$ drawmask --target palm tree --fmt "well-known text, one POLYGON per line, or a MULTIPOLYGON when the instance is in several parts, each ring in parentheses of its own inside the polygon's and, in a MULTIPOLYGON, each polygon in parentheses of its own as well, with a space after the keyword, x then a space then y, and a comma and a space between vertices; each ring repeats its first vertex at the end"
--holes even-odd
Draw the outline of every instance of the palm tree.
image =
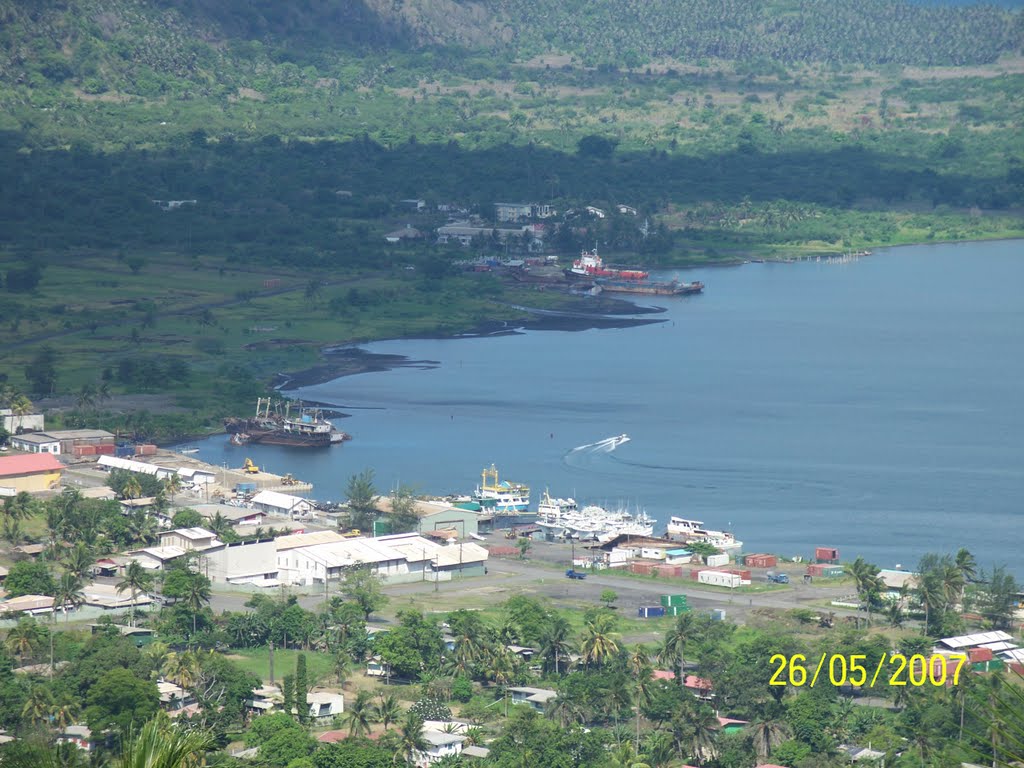
POLYGON ((121 755, 114 762, 114 768, 198 768, 203 764, 206 754, 214 745, 213 737, 207 732, 177 728, 166 718, 155 718, 145 724, 137 733, 131 732, 123 742, 121 755))
POLYGON ((184 596, 184 604, 189 608, 192 613, 193 619, 193 635, 195 635, 197 630, 197 616, 204 606, 210 602, 211 596, 211 586, 208 579, 199 574, 195 574, 189 583, 184 596))
POLYGON ((540 652, 545 668, 553 667, 555 675, 560 675, 560 660, 568 657, 572 650, 570 641, 571 627, 568 621, 563 616, 555 616, 545 628, 540 638, 540 652))
POLYGON ((22 427, 23 420, 25 416, 31 413, 34 407, 31 401, 24 394, 16 394, 10 400, 8 406, 12 412, 12 416, 17 417, 17 422, 16 431, 22 427))
POLYGON ((41 686, 36 686, 31 691, 23 706, 21 714, 24 721, 36 726, 46 725, 49 721, 53 703, 51 694, 48 688, 41 686))
MULTIPOLYGON (((977 574, 977 564, 973 555, 965 548, 960 548, 956 554, 954 562, 956 567, 959 571, 964 584, 975 581, 977 574)), ((961 590, 960 602, 963 603, 963 590, 961 590)))
POLYGON ((9 653, 15 656, 23 663, 27 659, 32 657, 38 649, 43 639, 42 627, 33 619, 22 618, 16 626, 9 630, 4 642, 5 648, 9 653))
POLYGON ((641 714, 643 706, 650 704, 653 698, 653 669, 647 664, 633 673, 636 681, 634 695, 636 733, 635 738, 635 749, 639 754, 641 714))
POLYGON ((87 383, 82 385, 77 396, 76 403, 78 408, 83 410, 93 408, 96 403, 96 388, 92 383, 87 383))
POLYGON ((80 708, 79 703, 71 696, 65 693, 64 697, 54 704, 51 713, 51 718, 53 723, 58 729, 63 730, 76 721, 80 713, 80 708))
POLYGON ((389 730, 389 726, 397 722, 402 712, 400 704, 397 698, 391 694, 384 696, 382 693, 379 700, 374 708, 374 712, 376 720, 384 725, 385 731, 389 730))
POLYGON ((78 542, 68 553, 67 557, 64 562, 64 566, 67 572, 73 575, 80 580, 84 580, 92 576, 95 561, 95 557, 90 547, 84 542, 78 542))
POLYGON ((334 654, 332 668, 335 675, 338 685, 344 688, 344 684, 352 671, 352 660, 350 656, 343 651, 339 651, 334 654))
POLYGON ((127 479, 122 487, 121 494, 122 499, 128 500, 133 499, 140 498, 142 494, 141 486, 137 478, 133 475, 127 479))
POLYGON ((902 600, 894 600, 888 602, 884 609, 884 614, 891 627, 898 628, 902 627, 905 616, 902 605, 902 600))
POLYGON ((688 751, 699 764, 717 759, 718 750, 715 742, 720 728, 720 724, 717 717, 710 708, 702 706, 690 716, 689 723, 691 730, 691 734, 689 738, 688 751))
POLYGON ((184 689, 189 689, 194 685, 201 673, 199 658, 195 653, 189 652, 180 653, 172 651, 167 654, 160 671, 165 678, 175 683, 184 689))
POLYGON ((472 674, 473 670, 484 660, 487 647, 483 637, 483 626, 474 626, 474 621, 462 621, 460 632, 455 639, 455 646, 449 659, 449 667, 456 674, 472 674))
POLYGON ((174 473, 163 479, 163 485, 164 491, 167 497, 173 500, 174 496, 181 490, 182 483, 180 474, 174 473))
POLYGON ((585 624, 584 633, 580 648, 584 663, 599 666, 608 658, 617 653, 619 648, 616 638, 617 634, 613 631, 614 627, 614 616, 605 612, 600 612, 585 624))
POLYGON ((395 763, 402 762, 407 765, 413 765, 418 753, 426 751, 429 746, 423 735, 423 719, 413 712, 409 711, 399 729, 399 743, 395 753, 395 763))
POLYGON ((356 699, 346 709, 342 717, 342 723, 347 725, 350 737, 364 736, 369 734, 374 714, 372 702, 372 694, 368 691, 362 690, 357 693, 356 699))
POLYGON ((64 611, 66 622, 69 621, 69 609, 74 610, 81 606, 85 601, 82 582, 80 578, 71 572, 64 572, 59 580, 54 597, 54 608, 59 607, 64 611))
POLYGON ((684 667, 685 663, 685 652, 687 644, 693 637, 695 633, 695 625, 693 615, 688 612, 678 616, 674 625, 666 633, 664 641, 658 654, 658 662, 670 667, 674 671, 681 686, 685 683, 684 667))
POLYGON ((749 732, 752 738, 755 752, 761 762, 765 761, 770 755, 773 749, 789 737, 788 725, 783 721, 770 716, 759 720, 751 725, 749 732))
POLYGON ((208 526, 209 529, 223 539, 229 532, 233 531, 233 527, 230 521, 218 511, 209 521, 208 526))
POLYGON ((159 673, 171 653, 169 644, 156 640, 143 648, 141 654, 154 668, 154 675, 159 673))
POLYGON ((643 753, 647 762, 656 766, 661 766, 672 761, 675 752, 671 735, 663 730, 654 730, 645 734, 643 749, 643 753))
POLYGON ((941 572, 942 586, 943 594, 948 605, 956 605, 960 601, 965 589, 965 580, 963 574, 958 566, 954 562, 950 562, 945 558, 946 562, 943 565, 941 572))
POLYGON ((941 578, 936 571, 931 570, 921 573, 916 579, 917 595, 925 610, 925 633, 931 633, 934 629, 931 625, 935 615, 935 611, 941 611, 945 594, 941 578))
POLYGON ((850 567, 850 572, 854 579, 857 593, 859 597, 864 603, 867 609, 869 626, 871 622, 871 612, 873 604, 878 600, 881 593, 885 588, 879 576, 879 569, 876 565, 866 562, 862 557, 858 557, 850 567))
POLYGON ((137 560, 133 560, 126 566, 124 579, 116 585, 116 590, 119 595, 125 591, 130 591, 131 595, 130 618, 130 626, 134 626, 137 597, 139 593, 144 593, 152 588, 154 579, 153 575, 143 568, 137 560))
POLYGON ((572 725, 584 722, 585 718, 584 708, 569 691, 559 691, 558 696, 549 701, 545 709, 545 717, 557 721, 563 729, 568 728, 572 725))

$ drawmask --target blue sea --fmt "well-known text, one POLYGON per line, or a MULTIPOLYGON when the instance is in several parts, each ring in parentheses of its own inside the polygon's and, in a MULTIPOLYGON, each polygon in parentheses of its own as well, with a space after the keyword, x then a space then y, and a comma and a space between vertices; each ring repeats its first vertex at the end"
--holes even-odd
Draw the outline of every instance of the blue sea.
POLYGON ((347 377, 290 394, 337 405, 353 415, 336 423, 355 437, 341 447, 312 452, 269 446, 232 447, 221 435, 200 443, 200 459, 239 466, 246 455, 275 472, 290 472, 315 484, 314 499, 342 499, 348 476, 372 467, 380 490, 406 484, 426 494, 471 492, 485 466, 495 463, 504 479, 530 484, 535 499, 545 490, 587 502, 642 508, 663 522, 672 514, 703 520, 711 528, 733 530, 746 550, 810 557, 815 546, 837 546, 844 561, 861 555, 883 567, 913 567, 923 553, 970 548, 984 567, 1005 563, 1020 577, 1024 510, 1024 241, 1006 241, 889 248, 847 263, 804 262, 690 270, 663 274, 706 283, 705 294, 691 297, 655 297, 644 302, 665 308, 657 324, 616 330, 536 331, 485 338, 389 341, 364 347, 372 352, 406 355, 423 365, 347 377), (624 433, 631 439, 613 450, 602 440, 624 433))

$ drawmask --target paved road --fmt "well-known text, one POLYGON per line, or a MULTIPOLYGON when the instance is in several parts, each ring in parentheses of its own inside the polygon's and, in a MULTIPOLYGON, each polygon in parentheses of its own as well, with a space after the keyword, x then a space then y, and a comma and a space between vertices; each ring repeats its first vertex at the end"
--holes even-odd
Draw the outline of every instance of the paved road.
MULTIPOLYGON (((564 567, 570 556, 570 546, 562 544, 534 544, 529 560, 507 559, 488 560, 488 575, 436 584, 430 581, 391 585, 383 588, 395 604, 396 599, 434 592, 462 596, 479 589, 482 594, 493 594, 496 588, 506 594, 520 589, 549 598, 557 605, 576 608, 580 602, 598 605, 602 590, 611 589, 618 595, 617 606, 626 615, 634 615, 635 608, 646 605, 660 605, 659 596, 668 592, 687 595, 689 606, 697 610, 725 609, 728 618, 742 623, 749 611, 760 608, 791 609, 805 607, 815 611, 825 610, 813 603, 834 598, 843 593, 832 587, 823 587, 796 582, 785 588, 757 594, 742 593, 732 594, 700 588, 675 580, 670 583, 592 572, 582 582, 564 578, 564 567)), ((213 597, 212 606, 217 613, 223 610, 242 611, 249 594, 217 592, 213 597)), ((308 609, 316 610, 324 601, 323 592, 311 593, 306 589, 299 597, 299 604, 308 609)), ((331 584, 331 592, 336 593, 337 585, 331 584)), ((854 613, 836 609, 837 614, 854 613)))

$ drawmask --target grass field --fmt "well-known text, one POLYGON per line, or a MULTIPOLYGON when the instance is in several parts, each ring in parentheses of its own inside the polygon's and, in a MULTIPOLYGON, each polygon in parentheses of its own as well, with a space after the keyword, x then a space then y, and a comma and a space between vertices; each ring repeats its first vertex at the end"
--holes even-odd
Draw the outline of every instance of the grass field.
MULTIPOLYGON (((274 679, 279 683, 285 674, 294 674, 298 655, 304 652, 307 663, 307 669, 310 679, 323 684, 333 684, 335 679, 332 673, 333 661, 330 655, 314 651, 302 651, 274 649, 274 679)), ((265 682, 270 680, 269 667, 269 650, 265 648, 234 649, 226 656, 246 671, 253 673, 265 682)))

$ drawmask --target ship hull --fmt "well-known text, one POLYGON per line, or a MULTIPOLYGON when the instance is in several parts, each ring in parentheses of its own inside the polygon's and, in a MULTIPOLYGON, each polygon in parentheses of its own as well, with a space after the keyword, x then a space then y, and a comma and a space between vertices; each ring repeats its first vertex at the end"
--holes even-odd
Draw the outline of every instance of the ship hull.
POLYGON ((312 448, 329 447, 332 443, 329 433, 312 435, 306 435, 280 430, 250 433, 248 443, 253 444, 282 445, 282 446, 312 448))
POLYGON ((702 283, 661 283, 617 281, 597 280, 596 284, 604 291, 650 295, 690 295, 702 293, 704 287, 702 283))

